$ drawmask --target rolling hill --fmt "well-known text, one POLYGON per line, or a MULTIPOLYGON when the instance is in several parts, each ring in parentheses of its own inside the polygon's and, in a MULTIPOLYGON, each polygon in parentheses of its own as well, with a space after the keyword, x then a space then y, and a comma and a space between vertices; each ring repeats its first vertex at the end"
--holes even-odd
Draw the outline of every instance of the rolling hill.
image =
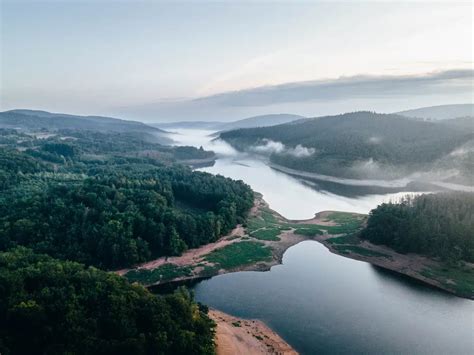
POLYGON ((474 104, 455 104, 453 105, 442 105, 436 106, 426 107, 398 112, 397 114, 407 117, 414 118, 424 119, 429 120, 440 120, 457 118, 462 117, 474 117, 474 104))
MULTIPOLYGON (((421 171, 428 171, 455 150, 473 141, 474 131, 443 124, 414 120, 399 115, 368 112, 356 112, 335 116, 329 116, 297 121, 292 123, 263 128, 241 129, 221 133, 220 138, 226 141, 239 150, 267 154, 271 163, 300 171, 350 178, 397 178, 421 171)), ((467 174, 473 174, 468 165, 461 168, 467 174)))
POLYGON ((119 119, 115 118, 98 116, 82 116, 59 113, 52 113, 44 111, 34 110, 17 109, 3 112, 0 112, 0 127, 5 128, 16 128, 26 130, 32 130, 45 129, 50 131, 65 129, 103 131, 120 132, 132 132, 165 133, 164 131, 140 122, 119 119))
POLYGON ((244 128, 266 127, 276 125, 292 122, 304 118, 303 116, 288 114, 270 114, 266 115, 263 115, 251 117, 231 122, 193 121, 183 121, 164 123, 156 123, 151 125, 163 129, 200 129, 221 131, 227 131, 235 129, 244 128))

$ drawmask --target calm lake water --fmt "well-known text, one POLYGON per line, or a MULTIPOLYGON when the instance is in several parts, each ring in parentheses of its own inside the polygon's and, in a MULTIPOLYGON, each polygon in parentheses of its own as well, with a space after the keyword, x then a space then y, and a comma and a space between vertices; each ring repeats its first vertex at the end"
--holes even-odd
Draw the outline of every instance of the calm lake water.
POLYGON ((330 182, 321 180, 316 187, 314 182, 307 182, 277 171, 269 167, 263 159, 259 159, 251 155, 238 152, 226 143, 220 140, 215 140, 211 135, 213 131, 193 130, 181 130, 171 136, 177 145, 183 145, 202 146, 206 149, 215 151, 218 157, 215 166, 198 169, 198 170, 220 175, 244 181, 251 186, 253 190, 262 193, 264 198, 269 204, 271 208, 290 219, 305 219, 312 218, 315 213, 326 210, 331 210, 366 213, 381 203, 396 199, 413 191, 407 191, 396 193, 368 193, 367 189, 372 186, 365 187, 336 184, 329 186, 330 182))
MULTIPOLYGON (((305 241, 287 250, 283 258, 283 264, 273 267, 269 272, 241 272, 218 276, 198 283, 194 288, 197 300, 210 306, 239 317, 260 319, 264 321, 302 354, 336 353, 353 354, 474 354, 474 302, 449 295, 410 279, 358 261, 332 254, 322 245, 313 241, 305 241)), ((215 165, 201 170, 243 180, 263 195, 272 208, 288 218, 295 219, 311 218, 315 213, 324 210, 339 210, 366 213, 381 202, 395 198, 403 193, 380 194, 360 193, 338 193, 338 187, 330 192, 319 187, 310 186, 299 180, 269 168, 263 161, 247 155, 238 153, 222 141, 211 141, 208 131, 181 131, 172 137, 180 144, 199 146, 216 151, 219 157, 215 165)))
POLYGON ((363 354, 470 354, 474 353, 473 326, 474 303, 425 286, 419 283, 361 262, 331 254, 323 245, 313 241, 304 241, 288 249, 284 256, 282 265, 275 266, 268 272, 240 272, 218 276, 201 282, 194 287, 197 301, 242 318, 256 318, 264 321, 298 351, 303 354, 363 354))

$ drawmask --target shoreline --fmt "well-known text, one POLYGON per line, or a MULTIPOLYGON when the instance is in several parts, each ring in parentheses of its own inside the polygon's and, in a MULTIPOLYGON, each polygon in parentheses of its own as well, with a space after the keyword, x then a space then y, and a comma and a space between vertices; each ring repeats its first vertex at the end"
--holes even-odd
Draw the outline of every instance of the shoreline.
MULTIPOLYGON (((215 242, 187 251, 180 256, 159 258, 130 268, 114 271, 119 275, 127 277, 132 282, 138 282, 148 287, 201 279, 238 271, 269 271, 271 267, 282 263, 283 255, 288 248, 305 240, 314 240, 324 245, 331 253, 371 264, 412 278, 462 298, 474 300, 474 286, 469 284, 467 291, 457 286, 457 282, 464 281, 451 275, 458 276, 460 268, 448 266, 438 261, 422 255, 414 254, 401 254, 386 246, 378 245, 359 239, 356 235, 365 222, 366 215, 332 211, 326 211, 315 214, 313 218, 305 220, 289 220, 269 208, 261 195, 257 194, 254 206, 249 213, 249 220, 246 226, 239 225, 232 231, 215 242), (266 250, 266 257, 245 259, 239 264, 215 263, 213 257, 230 248, 237 247, 242 244, 252 244, 256 251, 266 250)), ((465 263, 463 271, 474 272, 474 264, 465 263)))
POLYGON ((324 181, 326 182, 345 185, 349 185, 355 187, 376 187, 395 191, 406 190, 411 184, 422 183, 437 187, 443 190, 474 192, 474 187, 460 184, 435 180, 424 180, 416 176, 401 178, 396 178, 388 180, 376 179, 367 179, 345 178, 321 174, 288 168, 284 166, 269 162, 267 162, 267 165, 274 170, 296 177, 304 179, 324 181))
POLYGON ((215 309, 209 309, 208 315, 216 324, 216 332, 215 339, 217 355, 246 355, 250 354, 254 355, 265 354, 296 355, 298 354, 289 344, 263 322, 259 320, 238 318, 215 309))

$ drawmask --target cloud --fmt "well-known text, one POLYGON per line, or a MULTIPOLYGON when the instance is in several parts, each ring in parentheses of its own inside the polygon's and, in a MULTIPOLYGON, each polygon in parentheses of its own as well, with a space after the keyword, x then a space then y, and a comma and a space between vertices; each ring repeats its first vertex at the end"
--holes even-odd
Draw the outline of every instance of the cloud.
POLYGON ((368 141, 371 144, 379 144, 382 140, 382 138, 380 137, 373 136, 369 138, 368 141))
POLYGON ((429 106, 442 99, 444 103, 458 103, 472 97, 473 93, 472 83, 474 79, 474 69, 461 69, 434 72, 426 74, 389 76, 385 75, 362 75, 326 80, 301 81, 229 92, 197 98, 153 103, 117 109, 114 114, 126 118, 151 121, 194 120, 213 120, 226 121, 258 115, 273 113, 290 112, 313 117, 324 114, 334 114, 359 110, 378 110, 382 107, 382 112, 396 112, 406 107, 429 106))
POLYGON ((263 139, 264 143, 264 144, 259 145, 251 147, 250 150, 259 153, 264 154, 281 153, 286 149, 284 144, 282 143, 267 139, 263 139))
POLYGON ((294 148, 287 149, 285 153, 297 157, 307 157, 312 155, 315 153, 315 149, 313 148, 308 148, 299 144, 294 148))
POLYGON ((451 70, 418 75, 386 76, 376 76, 364 75, 338 78, 338 79, 297 82, 224 93, 193 100, 197 102, 203 101, 213 102, 219 105, 240 106, 254 106, 269 105, 279 103, 298 102, 318 100, 330 100, 379 96, 438 93, 446 91, 452 92, 472 91, 472 81, 474 77, 474 70, 469 69, 451 70))
POLYGON ((261 154, 271 154, 275 153, 280 154, 291 155, 298 158, 312 156, 315 152, 315 148, 309 148, 305 147, 300 144, 293 148, 287 147, 282 143, 280 142, 267 139, 263 139, 264 144, 259 145, 251 147, 249 150, 261 154))

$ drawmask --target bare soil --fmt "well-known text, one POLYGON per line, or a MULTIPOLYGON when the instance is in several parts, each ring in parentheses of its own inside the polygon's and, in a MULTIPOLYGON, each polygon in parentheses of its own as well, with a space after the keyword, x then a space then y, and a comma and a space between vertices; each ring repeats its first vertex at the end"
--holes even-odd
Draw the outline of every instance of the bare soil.
POLYGON ((217 355, 251 355, 270 354, 293 355, 299 354, 295 350, 278 335, 262 322, 258 320, 249 320, 235 317, 217 310, 211 309, 208 316, 217 323, 216 336, 217 355))

